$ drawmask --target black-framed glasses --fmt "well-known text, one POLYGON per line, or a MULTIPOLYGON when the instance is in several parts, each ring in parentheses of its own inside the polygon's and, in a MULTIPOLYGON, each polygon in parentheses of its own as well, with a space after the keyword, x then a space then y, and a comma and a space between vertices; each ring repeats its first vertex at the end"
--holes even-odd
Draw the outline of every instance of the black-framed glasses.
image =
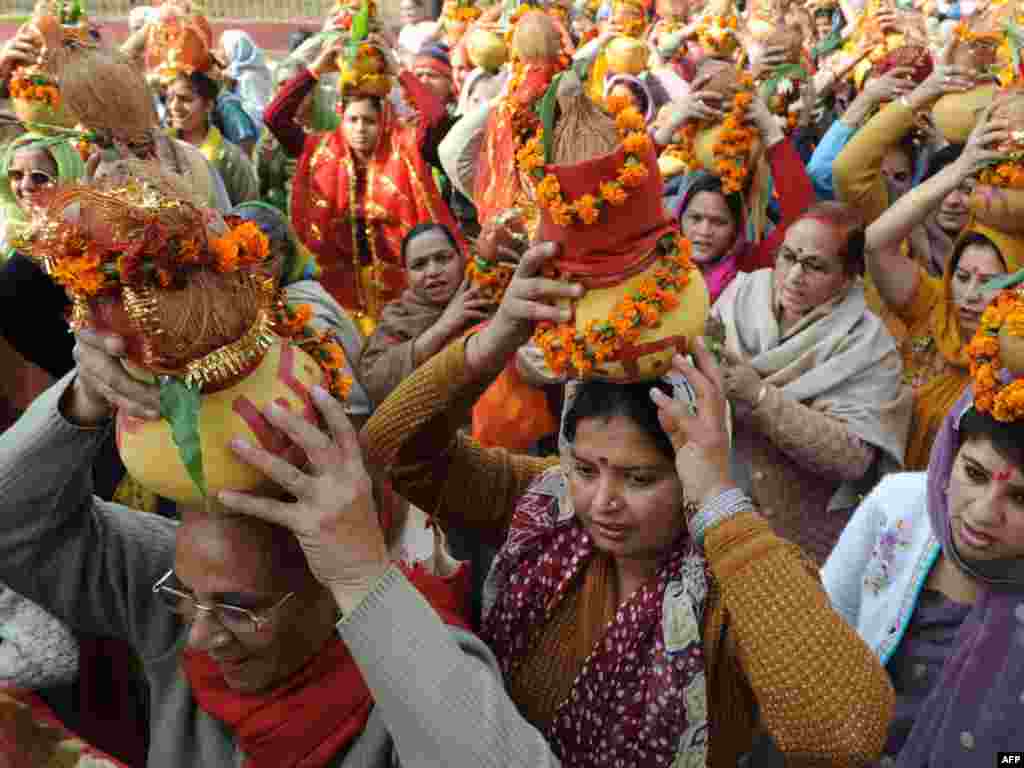
POLYGON ((211 613, 220 624, 233 633, 257 633, 271 622, 274 614, 294 596, 296 592, 290 592, 285 595, 272 606, 258 613, 242 607, 219 603, 205 605, 197 601, 194 595, 167 584, 174 576, 173 568, 154 584, 152 590, 169 610, 181 616, 189 623, 193 622, 200 612, 211 613))
POLYGON ((11 182, 15 184, 20 184, 26 176, 35 186, 48 186, 54 184, 56 179, 47 172, 39 170, 25 171, 18 169, 9 169, 8 176, 11 182))

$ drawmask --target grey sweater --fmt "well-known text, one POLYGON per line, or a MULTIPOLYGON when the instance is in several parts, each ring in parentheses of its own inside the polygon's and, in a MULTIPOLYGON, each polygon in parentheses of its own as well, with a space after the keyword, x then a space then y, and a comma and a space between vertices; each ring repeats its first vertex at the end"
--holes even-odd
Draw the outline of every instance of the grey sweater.
MULTIPOLYGON (((151 585, 172 566, 176 523, 92 497, 89 470, 105 431, 82 429, 66 421, 58 410, 59 399, 74 378, 74 371, 40 396, 13 427, 0 437, 0 579, 76 629, 126 639, 141 657, 151 690, 149 768, 230 768, 245 763, 229 728, 198 708, 179 663, 188 628, 152 599, 151 585)), ((495 662, 485 645, 468 633, 448 629, 398 570, 391 569, 355 611, 339 624, 339 631, 360 667, 376 703, 363 734, 331 763, 331 768, 384 768, 388 766, 544 767, 558 765, 541 735, 520 716, 503 689, 495 662)))

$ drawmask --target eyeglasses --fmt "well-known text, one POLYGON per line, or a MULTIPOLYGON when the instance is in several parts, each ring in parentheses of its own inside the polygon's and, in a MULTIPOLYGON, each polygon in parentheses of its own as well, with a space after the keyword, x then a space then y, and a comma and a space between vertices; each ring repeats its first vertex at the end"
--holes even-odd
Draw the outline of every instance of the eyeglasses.
POLYGON ((26 172, 19 169, 12 169, 8 171, 8 176, 11 182, 19 185, 26 176, 35 186, 48 186, 55 183, 54 177, 44 171, 36 170, 26 172))
POLYGON ((805 274, 821 276, 828 274, 832 271, 829 266, 818 261, 817 257, 811 256, 803 258, 798 257, 795 253, 786 249, 782 249, 778 252, 777 259, 777 266, 784 271, 788 271, 799 264, 805 274))
POLYGON ((272 606, 258 613, 245 608, 221 603, 217 603, 208 606, 198 602, 193 595, 166 584, 174 575, 173 568, 154 584, 152 590, 169 610, 185 618, 188 623, 194 622, 199 612, 211 613, 223 627, 233 633, 257 633, 272 621, 273 614, 295 595, 295 592, 289 592, 272 606))

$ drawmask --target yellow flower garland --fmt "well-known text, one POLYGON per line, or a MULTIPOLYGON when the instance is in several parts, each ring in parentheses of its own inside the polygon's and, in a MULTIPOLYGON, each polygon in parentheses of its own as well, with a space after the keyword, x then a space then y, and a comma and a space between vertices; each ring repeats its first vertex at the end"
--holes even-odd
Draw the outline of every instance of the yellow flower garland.
POLYGON ((1004 326, 1010 335, 1024 339, 1024 289, 1019 288, 1015 290, 1003 290, 984 311, 979 328, 967 349, 974 386, 975 406, 979 412, 990 413, 997 421, 1012 422, 1024 417, 1024 378, 1019 378, 1007 385, 1000 383, 999 374, 1003 366, 1001 358, 999 336, 1004 326))
POLYGON ((657 328, 663 315, 679 306, 679 293, 688 284, 694 264, 691 260, 691 244, 681 234, 664 236, 658 243, 660 260, 652 275, 641 282, 639 288, 619 301, 604 322, 592 321, 580 332, 572 322, 555 326, 549 323, 542 324, 534 334, 533 340, 543 352, 547 366, 557 375, 564 375, 571 368, 574 375, 585 377, 598 365, 615 359, 625 345, 635 343, 645 328, 657 328))
POLYGON ((623 146, 625 157, 616 177, 600 183, 594 193, 584 194, 572 202, 567 202, 562 194, 558 179, 544 170, 543 141, 543 129, 539 128, 516 152, 516 160, 519 171, 537 180, 536 193, 537 204, 548 210, 555 224, 562 227, 595 224, 604 205, 621 206, 626 202, 630 190, 640 187, 649 173, 642 157, 652 146, 643 116, 634 107, 624 107, 615 113, 617 127, 623 146))

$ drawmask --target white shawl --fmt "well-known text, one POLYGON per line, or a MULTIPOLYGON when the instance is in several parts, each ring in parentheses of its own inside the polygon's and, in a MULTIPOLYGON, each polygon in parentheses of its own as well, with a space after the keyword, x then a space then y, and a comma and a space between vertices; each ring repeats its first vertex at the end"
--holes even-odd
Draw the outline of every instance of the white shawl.
MULTIPOLYGON (((739 273, 718 299, 711 311, 725 323, 727 350, 753 365, 765 382, 779 388, 784 395, 846 424, 861 439, 879 449, 886 464, 902 467, 911 414, 910 399, 902 381, 901 367, 890 364, 897 353, 896 343, 880 319, 866 308, 863 287, 859 282, 838 298, 811 311, 784 336, 774 312, 773 269, 765 269, 752 273, 739 273)), ((858 489, 845 484, 833 498, 829 509, 847 508, 855 503, 858 489)))

